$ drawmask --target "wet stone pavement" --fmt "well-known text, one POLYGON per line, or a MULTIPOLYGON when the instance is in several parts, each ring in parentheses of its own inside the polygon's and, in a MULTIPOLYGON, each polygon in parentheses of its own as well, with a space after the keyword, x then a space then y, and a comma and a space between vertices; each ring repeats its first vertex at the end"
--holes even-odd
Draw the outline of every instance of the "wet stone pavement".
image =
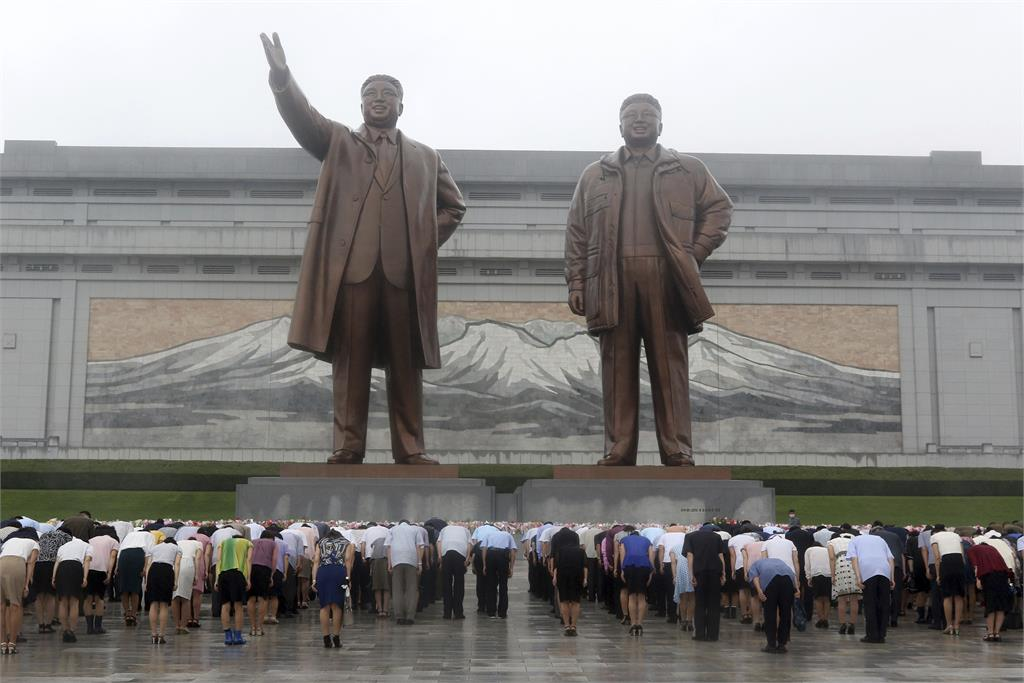
MULTIPOLYGON (((718 643, 700 643, 664 620, 649 618, 643 638, 633 638, 600 607, 585 605, 577 639, 565 637, 546 604, 527 597, 525 577, 518 575, 511 580, 509 619, 496 621, 469 611, 465 621, 443 621, 439 603, 427 608, 410 628, 358 612, 355 626, 343 630, 343 649, 323 649, 315 608, 302 611, 298 617, 267 628, 265 637, 249 637, 245 646, 224 647, 219 625, 210 618, 208 600, 204 607, 203 627, 186 635, 168 635, 166 645, 151 645, 146 624, 126 630, 115 607, 105 620, 106 636, 86 636, 82 619, 77 644, 61 644, 59 634, 36 635, 33 617, 26 617, 27 642, 19 646, 19 655, 0 657, 0 680, 6 683, 17 681, 194 681, 201 682, 296 681, 472 681, 476 683, 530 681, 586 682, 597 681, 864 681, 1023 681, 1024 669, 1021 631, 1008 632, 1001 643, 983 643, 979 617, 955 639, 907 622, 889 633, 887 645, 860 644, 863 621, 855 636, 838 636, 835 624, 828 632, 811 628, 794 636, 787 655, 762 654, 763 636, 735 620, 723 620, 721 638, 718 643)), ((467 579, 467 607, 475 606, 471 576, 467 579)))

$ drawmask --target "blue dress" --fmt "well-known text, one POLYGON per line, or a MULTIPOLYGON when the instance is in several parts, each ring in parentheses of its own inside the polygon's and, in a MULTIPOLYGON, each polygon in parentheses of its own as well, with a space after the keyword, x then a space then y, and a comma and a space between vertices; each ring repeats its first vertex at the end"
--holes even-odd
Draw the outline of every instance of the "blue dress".
POLYGON ((320 561, 316 577, 316 587, 320 607, 324 608, 330 605, 344 606, 347 582, 347 574, 344 562, 348 541, 343 538, 324 538, 318 542, 320 561))
POLYGON ((674 578, 674 602, 679 603, 681 594, 695 592, 691 580, 686 556, 682 552, 681 546, 672 549, 671 554, 676 560, 676 574, 674 578))

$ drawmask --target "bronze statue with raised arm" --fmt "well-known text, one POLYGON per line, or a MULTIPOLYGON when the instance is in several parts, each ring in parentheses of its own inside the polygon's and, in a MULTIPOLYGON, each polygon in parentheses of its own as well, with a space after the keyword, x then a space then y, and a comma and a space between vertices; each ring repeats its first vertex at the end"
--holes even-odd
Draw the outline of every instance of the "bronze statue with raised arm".
POLYGON ((688 335, 699 331, 714 312, 700 282, 699 267, 725 239, 732 215, 732 202, 701 161, 657 144, 662 128, 660 102, 648 93, 629 96, 620 107, 619 126, 625 145, 585 168, 578 182, 568 216, 565 254, 569 308, 586 319, 588 330, 599 338, 604 411, 605 449, 599 465, 636 465, 639 433, 639 376, 640 344, 644 345, 650 376, 657 440, 662 464, 671 466, 694 465, 688 380, 688 335))
POLYGON ((439 247, 452 235, 466 211, 462 196, 437 151, 404 135, 395 125, 404 108, 401 82, 387 74, 368 77, 361 88, 363 124, 355 130, 324 117, 310 105, 291 74, 280 39, 260 34, 270 69, 270 84, 281 116, 300 145, 322 163, 300 270, 288 344, 332 364, 334 411, 333 452, 327 462, 339 464, 360 464, 365 454, 371 375, 372 367, 384 368, 393 458, 399 464, 438 464, 426 455, 423 434, 422 369, 440 367, 437 321, 437 256, 439 247))

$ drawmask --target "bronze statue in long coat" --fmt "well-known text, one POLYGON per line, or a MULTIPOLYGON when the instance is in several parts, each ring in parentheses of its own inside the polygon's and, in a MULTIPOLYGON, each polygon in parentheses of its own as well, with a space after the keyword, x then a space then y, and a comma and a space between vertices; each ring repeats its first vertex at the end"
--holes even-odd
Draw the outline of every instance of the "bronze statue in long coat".
POLYGON ((403 108, 401 83, 388 75, 368 77, 361 90, 364 124, 355 130, 322 116, 309 103, 292 76, 278 36, 262 36, 270 69, 270 83, 280 114, 300 145, 322 163, 301 267, 288 342, 292 347, 313 353, 318 358, 332 363, 334 390, 334 450, 329 463, 359 463, 364 458, 371 368, 383 367, 386 375, 393 458, 403 464, 437 464, 426 456, 423 442, 421 369, 441 366, 437 327, 437 255, 439 247, 453 234, 466 211, 462 196, 437 151, 404 135, 395 127, 403 108))

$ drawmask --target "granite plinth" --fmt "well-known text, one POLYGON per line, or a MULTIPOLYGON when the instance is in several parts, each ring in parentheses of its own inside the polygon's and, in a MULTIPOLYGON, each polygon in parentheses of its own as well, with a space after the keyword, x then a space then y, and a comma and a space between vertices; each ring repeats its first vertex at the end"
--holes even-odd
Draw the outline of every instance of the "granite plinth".
POLYGON ((319 463, 310 464, 300 463, 283 463, 280 468, 280 477, 325 477, 329 478, 430 479, 459 479, 459 469, 458 465, 420 465, 374 464, 342 465, 319 463))
POLYGON ((562 465, 553 467, 553 479, 625 480, 731 480, 731 468, 726 466, 702 466, 680 467, 652 466, 630 466, 562 465))
POLYGON ((437 516, 448 519, 473 520, 492 519, 494 512, 495 496, 493 487, 485 485, 482 479, 321 478, 299 477, 255 477, 236 487, 236 515, 240 518, 382 520, 422 520, 437 516))
POLYGON ((599 480, 563 479, 526 481, 515 493, 517 518, 523 520, 583 521, 587 520, 635 522, 658 521, 665 523, 695 524, 717 517, 767 521, 775 518, 775 489, 766 488, 758 481, 706 480, 644 480, 619 478, 599 480))

